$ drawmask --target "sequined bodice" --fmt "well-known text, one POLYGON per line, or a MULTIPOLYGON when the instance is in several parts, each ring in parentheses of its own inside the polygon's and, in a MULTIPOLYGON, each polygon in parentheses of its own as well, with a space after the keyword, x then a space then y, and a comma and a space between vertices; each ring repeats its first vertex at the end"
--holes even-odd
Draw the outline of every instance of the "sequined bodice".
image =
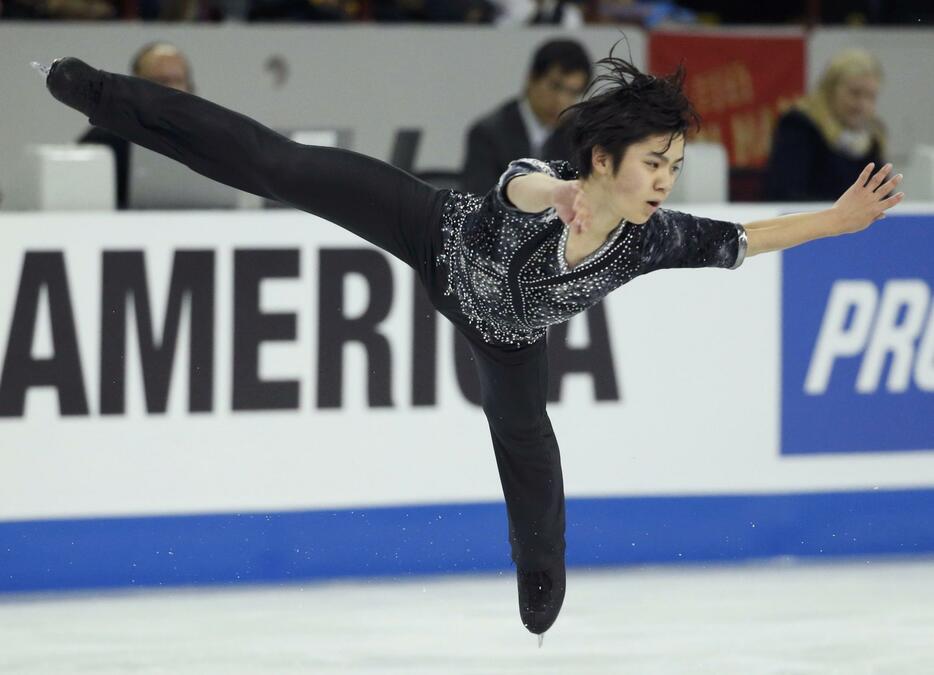
POLYGON ((604 244, 572 268, 568 268, 565 254, 569 230, 552 209, 538 214, 525 213, 511 206, 505 198, 505 183, 516 176, 539 170, 564 180, 578 177, 567 162, 543 162, 525 159, 512 162, 495 189, 484 197, 452 191, 445 204, 442 217, 443 251, 437 262, 448 266, 449 292, 457 295, 464 314, 489 342, 515 344, 531 343, 541 338, 549 325, 559 323, 597 303, 611 291, 639 275, 662 267, 705 266, 736 267, 742 260, 746 236, 739 225, 695 218, 686 214, 659 211, 644 224, 621 223, 608 236, 604 244))

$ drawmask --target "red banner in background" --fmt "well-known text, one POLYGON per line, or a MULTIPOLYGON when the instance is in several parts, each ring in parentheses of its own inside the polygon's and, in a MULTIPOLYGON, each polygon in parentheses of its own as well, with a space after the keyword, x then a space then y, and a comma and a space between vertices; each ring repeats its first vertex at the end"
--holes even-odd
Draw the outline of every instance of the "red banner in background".
POLYGON ((785 36, 744 34, 735 36, 709 35, 662 31, 651 33, 649 43, 649 70, 654 75, 667 75, 684 62, 687 72, 685 91, 703 119, 702 132, 691 140, 719 141, 726 147, 734 174, 731 178, 731 199, 755 198, 756 187, 748 184, 737 190, 737 178, 746 178, 741 174, 757 174, 767 161, 774 127, 778 116, 805 92, 805 43, 803 35, 785 36))

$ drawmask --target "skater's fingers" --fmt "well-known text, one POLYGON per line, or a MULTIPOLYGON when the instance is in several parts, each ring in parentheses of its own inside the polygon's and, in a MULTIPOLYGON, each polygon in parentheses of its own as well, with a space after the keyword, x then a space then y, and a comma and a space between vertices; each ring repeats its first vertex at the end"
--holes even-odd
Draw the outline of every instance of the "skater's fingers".
POLYGON ((884 184, 877 188, 876 193, 882 195, 888 195, 897 185, 903 178, 903 174, 898 174, 884 184))
POLYGON ((874 175, 869 184, 873 190, 877 189, 890 172, 893 167, 892 163, 887 163, 874 175))
POLYGON ((883 210, 886 210, 893 207, 903 200, 904 196, 905 196, 904 192, 900 192, 884 200, 879 203, 883 210))

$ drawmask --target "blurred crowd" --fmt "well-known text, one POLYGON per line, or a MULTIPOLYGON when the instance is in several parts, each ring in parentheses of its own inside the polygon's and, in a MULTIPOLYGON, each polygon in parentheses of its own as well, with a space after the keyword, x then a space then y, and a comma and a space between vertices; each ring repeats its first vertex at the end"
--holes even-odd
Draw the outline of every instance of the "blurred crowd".
POLYGON ((650 28, 666 23, 740 24, 914 24, 934 21, 934 2, 930 0, 789 0, 779 3, 743 3, 732 0, 680 0, 676 3, 668 0, 0 0, 0 19, 191 21, 221 21, 420 22, 519 25, 547 24, 573 28, 583 24, 622 23, 650 28))
MULTIPOLYGON (((851 48, 838 53, 825 68, 816 87, 798 100, 778 119, 767 164, 761 172, 761 197, 768 201, 821 201, 837 199, 870 160, 880 167, 886 160, 887 131, 877 112, 877 103, 884 80, 883 70, 876 56, 866 50, 851 48)), ((534 52, 517 95, 478 115, 464 135, 464 166, 444 176, 420 176, 429 182, 446 181, 443 186, 481 194, 492 188, 511 160, 521 157, 573 161, 563 111, 584 96, 592 77, 592 58, 582 44, 572 39, 561 38, 544 41, 534 52)), ((181 91, 195 93, 194 77, 187 57, 173 44, 153 41, 140 48, 129 63, 132 74, 181 91)), ((128 200, 132 146, 127 141, 103 129, 91 127, 77 141, 109 146, 115 155, 117 208, 130 208, 128 200)), ((412 171, 413 166, 399 166, 412 171)))
MULTIPOLYGON (((509 25, 549 24, 571 29, 587 23, 638 24, 647 27, 673 22, 732 23, 887 23, 910 22, 922 25, 934 20, 934 0, 805 0, 759 5, 713 0, 646 1, 630 0, 0 0, 4 19, 134 19, 166 21, 297 21, 458 22, 509 25)), ((739 201, 822 201, 835 199, 869 161, 882 165, 887 159, 887 127, 877 113, 877 103, 885 80, 881 64, 874 55, 862 49, 848 49, 836 55, 812 90, 783 106, 773 128, 768 129, 769 154, 764 166, 736 171, 730 166, 730 198, 739 201)), ((512 158, 570 159, 562 112, 584 96, 592 77, 592 58, 578 41, 566 38, 546 41, 532 54, 527 71, 517 79, 517 94, 486 111, 479 110, 464 134, 464 162, 462 167, 424 172, 419 177, 438 185, 481 194, 491 189, 512 158)), ((188 57, 171 43, 155 42, 142 46, 129 63, 131 74, 194 94, 194 81, 188 57)), ((116 203, 119 209, 131 208, 128 197, 131 180, 131 143, 102 129, 89 128, 76 141, 109 146, 115 157, 116 203)), ((391 159, 399 168, 413 172, 418 141, 416 137, 404 163, 391 159)))

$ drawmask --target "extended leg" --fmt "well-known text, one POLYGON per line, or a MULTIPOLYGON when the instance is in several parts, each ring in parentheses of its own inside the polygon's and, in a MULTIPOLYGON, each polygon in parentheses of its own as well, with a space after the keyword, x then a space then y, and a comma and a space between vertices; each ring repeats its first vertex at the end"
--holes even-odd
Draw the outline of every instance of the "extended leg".
POLYGON ((54 65, 46 83, 54 97, 86 114, 94 125, 104 127, 140 145, 167 156, 216 181, 305 210, 340 225, 416 267, 426 263, 427 228, 437 223, 445 193, 381 161, 345 150, 302 145, 292 141, 245 116, 201 98, 137 78, 99 71, 76 59, 68 58, 54 65))

